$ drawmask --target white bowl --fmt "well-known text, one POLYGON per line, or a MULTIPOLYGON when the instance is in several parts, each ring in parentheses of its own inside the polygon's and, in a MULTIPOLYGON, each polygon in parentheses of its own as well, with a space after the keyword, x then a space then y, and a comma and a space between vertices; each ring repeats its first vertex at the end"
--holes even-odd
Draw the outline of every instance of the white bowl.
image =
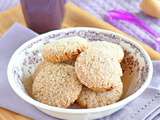
POLYGON ((49 115, 57 118, 66 119, 72 119, 76 120, 103 118, 101 117, 107 116, 121 109, 127 104, 139 96, 146 89, 149 84, 151 80, 153 69, 151 60, 149 56, 143 48, 135 42, 131 42, 128 38, 126 38, 119 34, 109 31, 93 28, 79 27, 77 28, 71 28, 59 30, 52 31, 39 36, 25 43, 19 48, 15 52, 11 58, 8 67, 8 79, 11 86, 17 95, 25 101, 34 106, 41 111, 49 115), (41 55, 41 50, 45 44, 57 39, 75 35, 92 40, 102 40, 112 42, 121 45, 125 51, 125 57, 122 63, 122 67, 124 71, 124 76, 122 77, 124 86, 124 92, 123 96, 121 100, 113 104, 107 106, 95 108, 87 109, 75 109, 69 108, 67 109, 50 106, 39 102, 31 98, 26 91, 25 86, 25 79, 32 75, 36 67, 43 59, 41 55))

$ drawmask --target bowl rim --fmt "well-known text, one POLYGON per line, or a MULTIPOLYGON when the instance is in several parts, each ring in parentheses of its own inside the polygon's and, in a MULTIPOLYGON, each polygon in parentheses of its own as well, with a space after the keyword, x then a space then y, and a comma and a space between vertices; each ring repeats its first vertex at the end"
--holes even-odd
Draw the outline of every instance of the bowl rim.
POLYGON ((75 27, 73 28, 66 28, 58 30, 51 31, 38 36, 24 43, 18 48, 15 51, 11 57, 8 65, 7 72, 8 80, 11 87, 16 94, 22 99, 28 103, 33 105, 39 108, 51 111, 59 112, 64 113, 69 113, 69 114, 73 113, 78 114, 91 113, 104 111, 120 107, 120 106, 128 104, 130 102, 142 94, 144 91, 149 85, 150 84, 153 72, 153 66, 150 58, 148 54, 137 42, 128 39, 131 39, 118 33, 107 30, 97 28, 89 27, 75 27), (18 53, 29 44, 37 40, 38 39, 45 37, 53 33, 55 33, 53 34, 64 32, 71 31, 74 30, 90 30, 98 32, 113 34, 116 36, 118 36, 123 39, 128 41, 136 46, 144 55, 149 65, 149 70, 148 75, 144 83, 143 84, 136 92, 129 96, 124 99, 110 105, 94 108, 83 109, 79 109, 61 108, 47 105, 35 100, 23 92, 16 89, 15 81, 12 78, 12 73, 11 75, 12 68, 14 64, 14 59, 17 54, 18 53))

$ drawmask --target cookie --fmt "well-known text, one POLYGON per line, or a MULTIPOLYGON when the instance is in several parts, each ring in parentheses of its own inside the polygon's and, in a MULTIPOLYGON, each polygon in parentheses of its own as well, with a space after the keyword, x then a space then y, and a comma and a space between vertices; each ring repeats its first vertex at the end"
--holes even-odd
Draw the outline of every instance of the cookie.
POLYGON ((36 69, 33 74, 32 77, 32 79, 36 79, 35 78, 39 72, 48 62, 47 61, 43 61, 43 62, 37 65, 36 69))
POLYGON ((78 56, 76 61, 75 64, 75 70, 80 81, 83 84, 87 87, 95 91, 100 92, 106 91, 111 88, 113 84, 113 80, 114 76, 122 76, 122 70, 120 64, 114 59, 110 59, 110 57, 108 57, 105 50, 101 49, 88 48, 87 50, 83 52, 78 56))
POLYGON ((97 92, 93 91, 90 89, 86 87, 84 87, 83 86, 82 91, 78 99, 77 100, 78 103, 81 107, 86 108, 92 108, 104 106, 112 104, 116 102, 120 99, 123 92, 123 85, 120 79, 121 78, 116 78, 118 79, 114 81, 118 81, 120 82, 115 82, 114 87, 109 90, 105 92, 97 92))
POLYGON ((62 63, 56 63, 56 64, 48 62, 44 62, 46 63, 42 63, 41 67, 37 71, 36 75, 33 81, 32 90, 32 97, 38 101, 43 102, 41 103, 47 104, 53 106, 65 108, 69 107, 78 97, 81 91, 82 87, 81 83, 78 80, 75 71, 74 67, 70 65, 62 63))
POLYGON ((114 43, 103 41, 92 41, 94 42, 90 42, 90 47, 93 47, 99 49, 105 48, 106 52, 108 55, 107 56, 111 58, 113 58, 119 61, 120 62, 121 62, 124 56, 124 52, 122 47, 119 45, 114 43))
POLYGON ((68 61, 71 60, 75 60, 78 55, 83 51, 88 48, 88 40, 85 39, 77 36, 73 37, 63 38, 62 39, 56 40, 55 41, 44 46, 43 53, 43 57, 47 60, 55 63, 60 62, 68 61))
POLYGON ((74 66, 75 62, 75 60, 69 60, 71 61, 66 61, 62 63, 68 64, 74 66))

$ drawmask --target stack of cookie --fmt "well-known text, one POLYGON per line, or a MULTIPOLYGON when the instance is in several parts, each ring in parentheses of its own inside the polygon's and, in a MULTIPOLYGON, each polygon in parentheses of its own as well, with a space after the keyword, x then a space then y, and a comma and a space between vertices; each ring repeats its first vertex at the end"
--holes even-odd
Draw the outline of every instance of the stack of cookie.
POLYGON ((121 79, 122 74, 122 70, 120 64, 121 60, 123 59, 124 55, 123 49, 119 45, 103 41, 98 41, 90 42, 84 38, 76 37, 71 37, 63 39, 57 40, 52 43, 45 45, 43 51, 44 62, 39 65, 34 74, 34 78, 32 88, 32 94, 33 98, 43 103, 53 106, 61 107, 66 108, 73 104, 75 101, 82 107, 89 108, 93 108, 108 105, 114 103, 119 100, 123 92, 123 85, 121 79))

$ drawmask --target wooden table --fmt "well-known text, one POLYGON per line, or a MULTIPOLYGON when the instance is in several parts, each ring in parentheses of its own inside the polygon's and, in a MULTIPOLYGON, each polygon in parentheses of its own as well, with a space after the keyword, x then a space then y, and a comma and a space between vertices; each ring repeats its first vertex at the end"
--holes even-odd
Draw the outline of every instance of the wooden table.
POLYGON ((30 118, 20 115, 14 112, 12 112, 8 110, 1 108, 0 109, 0 120, 32 120, 30 118))
MULTIPOLYGON (((129 39, 137 42, 143 46, 153 59, 160 60, 160 54, 149 47, 138 41, 134 38, 121 31, 109 24, 101 20, 99 20, 95 17, 91 15, 87 12, 79 8, 71 3, 67 3, 66 6, 66 12, 63 24, 63 27, 70 27, 81 26, 96 27, 109 30, 120 33, 121 34, 125 36, 131 38, 129 39)), ((9 28, 12 25, 16 22, 20 23, 25 26, 26 26, 21 9, 20 5, 16 7, 2 13, 0 13, 0 36, 2 36, 9 28)), ((25 117, 16 113, 12 112, 2 108, 0 108, 0 120, 30 120, 30 118, 25 117)))

